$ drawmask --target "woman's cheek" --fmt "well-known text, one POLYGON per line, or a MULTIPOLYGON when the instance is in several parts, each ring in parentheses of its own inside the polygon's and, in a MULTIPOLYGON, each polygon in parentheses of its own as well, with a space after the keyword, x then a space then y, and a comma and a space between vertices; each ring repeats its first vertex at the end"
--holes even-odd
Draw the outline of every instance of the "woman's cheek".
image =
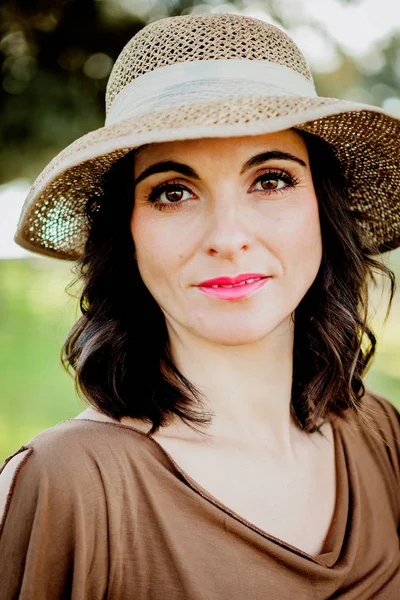
POLYGON ((168 273, 172 273, 178 260, 179 239, 176 236, 180 233, 171 228, 171 222, 166 228, 166 224, 162 222, 163 215, 152 215, 139 210, 137 214, 133 216, 131 224, 131 232, 135 246, 136 256, 139 271, 145 284, 151 291, 167 278, 168 273))
POLYGON ((303 203, 303 210, 295 211, 282 228, 276 227, 276 243, 280 245, 283 265, 286 274, 290 273, 294 279, 305 280, 304 284, 311 284, 318 272, 322 257, 322 239, 317 201, 313 202, 303 203))

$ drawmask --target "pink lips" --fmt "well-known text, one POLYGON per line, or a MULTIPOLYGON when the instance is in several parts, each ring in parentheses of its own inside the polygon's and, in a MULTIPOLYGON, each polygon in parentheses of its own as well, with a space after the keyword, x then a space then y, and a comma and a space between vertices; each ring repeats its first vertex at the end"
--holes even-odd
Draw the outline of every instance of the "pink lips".
POLYGON ((254 293, 264 285, 270 277, 257 273, 250 273, 240 275, 234 278, 224 277, 209 280, 201 282, 198 286, 200 291, 209 296, 220 299, 229 300, 237 300, 242 299, 254 293))

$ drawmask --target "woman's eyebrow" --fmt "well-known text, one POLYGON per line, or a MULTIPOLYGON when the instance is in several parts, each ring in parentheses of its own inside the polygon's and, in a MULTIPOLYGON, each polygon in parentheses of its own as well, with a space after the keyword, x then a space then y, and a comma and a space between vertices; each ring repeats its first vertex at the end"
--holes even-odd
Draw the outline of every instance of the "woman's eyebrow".
MULTIPOLYGON (((180 173, 191 178, 199 180, 200 177, 193 168, 183 163, 175 161, 160 161, 146 168, 135 180, 135 185, 151 175, 171 171, 179 172, 180 173)), ((242 167, 240 174, 243 174, 252 167, 257 166, 269 160, 286 160, 296 162, 302 166, 307 167, 306 163, 301 159, 289 153, 276 150, 269 151, 258 154, 249 159, 242 167)))
POLYGON ((192 178, 199 180, 200 178, 196 171, 187 165, 179 162, 173 161, 162 161, 153 164, 147 168, 140 174, 138 176, 135 181, 136 186, 139 182, 153 174, 171 171, 175 171, 192 178))
POLYGON ((292 154, 277 150, 273 150, 265 152, 256 155, 248 160, 243 166, 241 170, 240 174, 244 174, 246 171, 252 167, 257 166, 269 160, 286 160, 290 161, 295 162, 306 168, 308 167, 305 162, 301 158, 297 157, 292 154))

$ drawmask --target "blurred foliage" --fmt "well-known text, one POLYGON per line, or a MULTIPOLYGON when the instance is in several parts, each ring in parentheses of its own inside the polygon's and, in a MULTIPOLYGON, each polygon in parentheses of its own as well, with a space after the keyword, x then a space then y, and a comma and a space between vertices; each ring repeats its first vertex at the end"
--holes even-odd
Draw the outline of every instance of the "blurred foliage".
POLYGON ((67 0, 55 1, 5 0, 0 9, 0 49, 2 76, 0 99, 1 120, 0 125, 0 183, 22 176, 33 179, 53 155, 82 134, 101 126, 106 81, 113 62, 123 46, 144 24, 133 16, 117 21, 104 19, 100 8, 101 4, 95 0, 67 0), (100 59, 98 67, 90 69, 90 61, 95 56, 100 59))

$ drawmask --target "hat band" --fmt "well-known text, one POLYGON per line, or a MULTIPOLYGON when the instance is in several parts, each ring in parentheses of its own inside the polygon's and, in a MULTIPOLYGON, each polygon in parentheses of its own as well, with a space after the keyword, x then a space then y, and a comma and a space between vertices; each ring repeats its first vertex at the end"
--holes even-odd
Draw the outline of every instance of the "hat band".
POLYGON ((203 101, 253 96, 287 96, 316 97, 317 95, 313 82, 286 66, 262 60, 240 59, 230 59, 226 60, 203 60, 179 63, 157 68, 138 77, 125 86, 116 97, 106 117, 107 126, 138 115, 203 101))

